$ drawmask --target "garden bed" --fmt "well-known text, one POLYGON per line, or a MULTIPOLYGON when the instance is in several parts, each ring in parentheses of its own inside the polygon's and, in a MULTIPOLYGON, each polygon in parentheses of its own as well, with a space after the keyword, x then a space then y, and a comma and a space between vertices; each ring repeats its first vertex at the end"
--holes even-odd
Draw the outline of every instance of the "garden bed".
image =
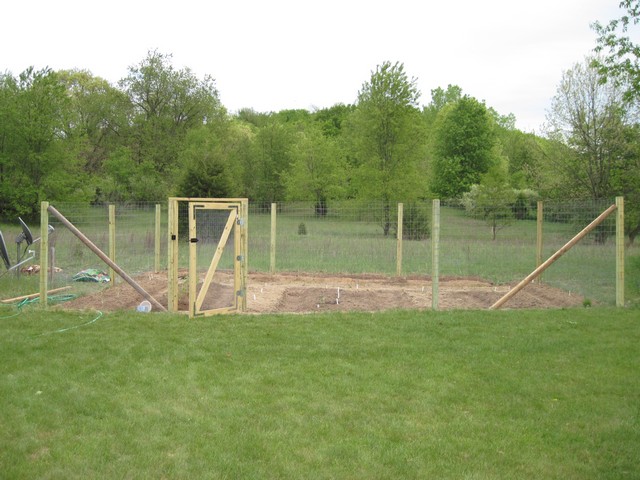
MULTIPOLYGON (((432 308, 432 284, 429 277, 423 276, 391 277, 378 275, 353 275, 286 273, 269 274, 261 273, 251 273, 248 278, 247 291, 247 313, 304 313, 330 311, 379 311, 397 309, 427 310, 432 308)), ((483 279, 446 277, 439 280, 439 308, 443 310, 452 309, 486 309, 508 292, 512 285, 495 285, 483 279)), ((96 309, 107 311, 134 309, 144 299, 131 287, 119 279, 115 286, 95 286, 95 291, 63 304, 63 308, 78 309, 96 309)), ((506 303, 503 308, 562 308, 580 306, 584 300, 580 295, 554 288, 543 283, 534 283, 529 285, 506 303)), ((204 308, 215 308, 230 304, 233 298, 233 276, 229 273, 218 271, 205 302, 204 308)), ((162 304, 167 305, 168 282, 166 272, 137 275, 136 280, 142 287, 162 304)), ((188 303, 186 275, 181 275, 180 280, 180 291, 179 310, 187 310, 188 303)))

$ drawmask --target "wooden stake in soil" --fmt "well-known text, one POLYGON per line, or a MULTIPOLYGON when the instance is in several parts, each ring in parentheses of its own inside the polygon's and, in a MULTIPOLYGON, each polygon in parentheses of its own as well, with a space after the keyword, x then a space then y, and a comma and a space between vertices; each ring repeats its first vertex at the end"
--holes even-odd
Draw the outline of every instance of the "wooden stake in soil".
MULTIPOLYGON (((0 300, 1 303, 8 304, 27 299, 32 299, 39 296, 40 292, 32 294, 26 295, 0 300)), ((46 293, 47 295, 64 291, 71 288, 70 286, 67 286, 49 290, 46 293)))

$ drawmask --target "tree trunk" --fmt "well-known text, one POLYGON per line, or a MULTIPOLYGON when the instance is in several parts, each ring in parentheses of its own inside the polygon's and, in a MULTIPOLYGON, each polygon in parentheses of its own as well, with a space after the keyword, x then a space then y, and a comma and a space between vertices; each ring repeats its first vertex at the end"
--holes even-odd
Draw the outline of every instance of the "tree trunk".
POLYGON ((388 200, 384 200, 383 213, 383 227, 384 235, 385 237, 389 235, 390 227, 391 223, 390 218, 390 203, 388 200))
POLYGON ((632 246, 637 235, 640 234, 640 221, 637 225, 628 232, 629 244, 629 246, 632 246))

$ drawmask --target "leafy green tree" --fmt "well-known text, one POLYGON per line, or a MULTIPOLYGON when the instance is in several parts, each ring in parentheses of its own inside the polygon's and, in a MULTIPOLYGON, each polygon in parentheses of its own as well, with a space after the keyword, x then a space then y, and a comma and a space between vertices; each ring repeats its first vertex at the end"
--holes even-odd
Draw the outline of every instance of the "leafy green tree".
POLYGON ((272 115, 281 123, 286 123, 305 124, 311 122, 311 114, 308 110, 302 109, 285 109, 278 112, 272 115))
POLYGON ((313 120, 321 125, 323 134, 328 137, 338 137, 343 133, 342 128, 349 115, 355 110, 355 105, 336 104, 331 107, 318 110, 313 114, 313 120))
MULTIPOLYGON (((592 27, 598 35, 595 51, 601 55, 593 60, 593 64, 598 71, 603 81, 611 80, 615 85, 624 87, 625 100, 631 102, 637 102, 640 97, 640 44, 631 40, 631 32, 635 30, 640 22, 640 0, 621 0, 619 6, 625 12, 617 19, 610 20, 608 24, 604 25, 599 22, 592 23, 592 27)), ((637 35, 637 31, 633 32, 637 35)))
POLYGON ((235 116, 238 120, 244 123, 251 125, 255 127, 262 127, 269 123, 271 115, 267 113, 258 112, 250 108, 243 108, 238 111, 235 116))
POLYGON ((285 180, 290 168, 292 160, 292 148, 294 141, 294 131, 290 125, 281 123, 272 118, 269 123, 257 130, 254 139, 254 151, 249 163, 246 167, 245 179, 250 176, 249 190, 251 198, 259 202, 270 203, 283 200, 286 194, 285 180))
POLYGON ((101 202, 156 201, 167 196, 168 192, 164 184, 158 182, 154 164, 149 161, 137 162, 129 147, 123 146, 113 150, 103 164, 102 171, 99 178, 94 201, 101 202))
POLYGON ((634 124, 627 127, 623 133, 625 139, 624 143, 626 148, 622 153, 611 174, 611 182, 615 195, 623 196, 625 199, 625 231, 628 237, 630 244, 633 244, 635 239, 640 233, 640 125, 634 124))
POLYGON ((39 212, 39 205, 41 200, 85 200, 90 192, 74 151, 65 148, 64 127, 69 100, 58 75, 50 69, 36 70, 30 67, 15 78, 7 73, 0 78, 0 118, 0 202, 5 210, 3 216, 13 215, 34 216, 39 212))
POLYGON ((423 117, 425 122, 426 130, 427 149, 430 163, 433 164, 432 158, 433 154, 434 132, 435 132, 434 125, 439 113, 448 105, 457 103, 462 97, 462 88, 456 85, 448 85, 445 91, 440 87, 431 90, 431 100, 429 104, 423 108, 423 117))
POLYGON ((544 152, 541 144, 545 141, 532 133, 524 133, 516 129, 506 129, 498 126, 497 131, 497 136, 500 146, 503 155, 509 159, 509 173, 512 185, 517 188, 533 187, 535 189, 539 189, 541 185, 546 181, 542 172, 544 152))
POLYGON ((233 178, 229 173, 224 162, 219 158, 204 158, 198 157, 192 159, 187 165, 183 175, 182 180, 178 188, 181 196, 200 198, 227 198, 234 197, 233 193, 234 191, 233 178))
POLYGON ((506 170, 503 166, 494 165, 482 177, 480 184, 472 185, 471 189, 462 195, 462 202, 468 213, 475 217, 483 219, 490 227, 493 241, 495 241, 499 230, 511 224, 514 218, 513 206, 516 202, 516 193, 509 184, 506 170))
POLYGON ((391 200, 402 198, 409 201, 426 194, 426 184, 424 163, 425 157, 424 146, 425 140, 424 129, 420 112, 417 107, 420 93, 416 85, 416 79, 407 77, 403 64, 386 62, 373 71, 369 81, 364 83, 359 93, 356 108, 350 118, 350 138, 354 151, 353 163, 355 167, 352 179, 357 195, 362 198, 379 199, 383 202, 382 225, 384 234, 389 235, 391 224, 391 200))
POLYGON ((458 102, 445 106, 439 113, 434 126, 433 150, 434 160, 433 180, 431 186, 433 193, 441 198, 457 198, 470 189, 471 185, 479 183, 481 176, 489 170, 496 162, 496 135, 493 121, 484 104, 469 96, 464 96, 458 102))
MULTIPOLYGON (((592 26, 598 35, 595 51, 601 55, 592 62, 601 77, 601 81, 605 81, 623 89, 625 102, 631 108, 636 108, 640 99, 640 44, 632 39, 633 32, 637 39, 638 26, 640 22, 640 0, 621 0, 619 5, 623 12, 620 18, 611 20, 606 26, 596 21, 592 26)), ((639 164, 637 146, 637 132, 638 128, 637 123, 626 129, 625 137, 636 140, 626 142, 629 147, 620 158, 621 165, 613 172, 612 181, 616 194, 625 196, 627 204, 625 211, 625 226, 631 244, 640 232, 640 178, 638 178, 639 164)))
POLYGON ((292 163, 290 171, 285 180, 287 198, 298 200, 314 200, 317 215, 327 215, 327 200, 341 198, 345 195, 347 178, 345 161, 341 158, 336 138, 324 136, 320 126, 313 124, 297 134, 295 143, 292 150, 292 163))
POLYGON ((629 122, 628 112, 623 107, 622 89, 611 83, 604 83, 597 69, 593 67, 591 60, 586 61, 564 72, 547 117, 549 136, 569 146, 572 153, 559 161, 556 165, 559 173, 567 180, 567 184, 571 189, 567 194, 598 199, 613 195, 611 176, 614 169, 618 168, 622 152, 626 149, 624 135, 625 127, 629 122))
POLYGON ((423 110, 425 116, 429 125, 433 124, 439 112, 446 106, 458 102, 462 97, 462 88, 456 85, 448 85, 446 91, 440 87, 431 90, 431 102, 423 110))
POLYGON ((164 189, 168 191, 175 177, 176 161, 183 146, 184 141, 189 130, 205 124, 221 107, 214 81, 209 75, 200 81, 188 67, 177 71, 171 64, 171 56, 152 50, 142 62, 129 68, 128 76, 119 82, 119 86, 128 96, 132 106, 132 113, 129 121, 131 136, 128 141, 134 159, 139 165, 149 161, 154 167, 155 180, 165 185, 164 189))
POLYGON ((122 141, 126 136, 128 125, 128 116, 130 112, 130 104, 126 95, 103 79, 95 76, 85 70, 65 70, 58 72, 61 81, 65 87, 69 98, 68 108, 64 116, 64 131, 65 143, 77 145, 77 154, 84 162, 84 169, 91 174, 100 174, 103 163, 112 151, 122 146, 122 141))
POLYGON ((220 115, 209 120, 206 125, 190 131, 185 142, 185 147, 180 155, 181 170, 180 175, 181 179, 175 193, 180 196, 207 198, 228 198, 240 196, 241 171, 236 156, 239 141, 241 141, 242 131, 236 128, 236 124, 225 115, 220 115))

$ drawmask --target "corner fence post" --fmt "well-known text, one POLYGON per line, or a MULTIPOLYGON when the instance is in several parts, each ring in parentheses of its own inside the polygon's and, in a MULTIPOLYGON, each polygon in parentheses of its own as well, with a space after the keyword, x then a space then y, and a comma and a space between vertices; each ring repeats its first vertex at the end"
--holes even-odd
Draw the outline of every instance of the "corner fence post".
MULTIPOLYGON (((542 201, 537 201, 537 231, 536 254, 536 268, 542 264, 543 244, 543 233, 544 211, 544 205, 542 201)), ((541 274, 538 279, 540 282, 541 278, 541 274)))
POLYGON ((45 201, 41 202, 40 229, 40 293, 40 303, 43 307, 47 306, 48 276, 49 266, 48 250, 49 239, 48 241, 49 231, 48 227, 49 223, 49 218, 48 213, 49 203, 45 201))
POLYGON ((432 243, 431 241, 432 249, 432 309, 437 311, 439 307, 438 303, 439 297, 439 253, 440 231, 440 199, 434 199, 432 203, 432 243))
POLYGON ((624 218, 624 197, 616 197, 617 214, 616 217, 616 307, 624 307, 625 303, 625 241, 624 218))
MULTIPOLYGON (((108 204, 108 220, 109 242, 109 257, 115 264, 116 258, 116 225, 115 204, 108 204)), ((116 273, 113 267, 109 267, 109 276, 111 280, 110 287, 115 286, 116 280, 116 273)))
POLYGON ((403 246, 403 203, 398 203, 397 208, 397 238, 396 267, 396 275, 401 277, 402 273, 402 268, 403 246))
POLYGON ((271 207, 271 228, 270 251, 270 273, 275 273, 276 267, 276 236, 277 228, 276 230, 277 210, 277 204, 272 202, 271 207))

